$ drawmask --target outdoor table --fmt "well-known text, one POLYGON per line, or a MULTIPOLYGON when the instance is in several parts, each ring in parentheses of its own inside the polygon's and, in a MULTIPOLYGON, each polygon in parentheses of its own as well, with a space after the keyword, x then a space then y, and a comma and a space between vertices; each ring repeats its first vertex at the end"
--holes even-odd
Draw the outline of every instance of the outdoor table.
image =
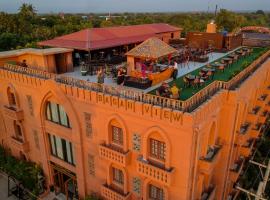
POLYGON ((196 76, 194 75, 189 75, 191 74, 185 76, 189 83, 189 85, 190 87, 196 78, 196 76))
POLYGON ((194 75, 186 75, 185 77, 190 81, 191 80, 195 80, 196 76, 194 75))
POLYGON ((232 54, 228 55, 228 57, 236 61, 237 59, 238 61, 238 55, 236 54, 232 54))
POLYGON ((205 67, 200 70, 206 73, 209 71, 213 72, 217 71, 213 68, 205 67))
POLYGON ((212 63, 211 66, 216 68, 221 66, 225 64, 223 64, 218 62, 219 63, 212 63))
POLYGON ((227 57, 226 58, 222 58, 222 60, 228 63, 234 59, 227 57))
POLYGON ((237 50, 236 53, 238 54, 242 54, 244 52, 241 50, 237 50))

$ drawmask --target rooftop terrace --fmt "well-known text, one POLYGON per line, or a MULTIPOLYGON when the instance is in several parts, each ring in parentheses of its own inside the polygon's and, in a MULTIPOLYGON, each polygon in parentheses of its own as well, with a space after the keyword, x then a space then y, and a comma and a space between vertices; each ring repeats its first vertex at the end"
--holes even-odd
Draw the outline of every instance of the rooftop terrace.
MULTIPOLYGON (((236 62, 235 62, 228 67, 225 68, 224 71, 218 70, 214 73, 213 79, 209 79, 205 81, 203 85, 199 87, 185 87, 183 79, 186 75, 185 73, 183 76, 177 78, 175 81, 172 81, 168 84, 171 85, 175 82, 179 89, 180 88, 181 88, 180 99, 184 101, 188 99, 196 94, 208 86, 217 81, 227 82, 232 79, 238 74, 245 69, 253 62, 269 49, 265 48, 253 48, 253 52, 249 55, 244 57, 242 57, 236 62)), ((203 68, 207 66, 205 65, 189 73, 191 75, 193 75, 198 76, 200 71, 203 68)), ((223 58, 227 57, 227 55, 224 56, 210 63, 210 65, 215 63, 218 62, 220 63, 223 58)), ((156 94, 156 89, 150 92, 150 94, 156 94)))
MULTIPOLYGON (((176 100, 162 97, 151 94, 146 94, 141 91, 128 89, 128 88, 103 84, 103 85, 62 75, 52 74, 29 68, 23 68, 18 66, 7 64, 0 68, 0 74, 2 74, 6 77, 10 78, 10 72, 12 73, 21 74, 43 80, 53 79, 58 83, 80 88, 91 91, 100 92, 105 94, 119 97, 150 104, 185 112, 191 112, 220 90, 225 89, 234 89, 254 72, 268 59, 270 52, 265 48, 256 48, 251 55, 239 61, 223 72, 217 72, 215 75, 213 80, 208 80, 205 85, 200 88, 186 88, 182 90, 181 100, 176 100)), ((176 80, 178 86, 183 87, 182 79, 181 77, 176 80)), ((198 69, 190 73, 194 74, 198 73, 198 69)))

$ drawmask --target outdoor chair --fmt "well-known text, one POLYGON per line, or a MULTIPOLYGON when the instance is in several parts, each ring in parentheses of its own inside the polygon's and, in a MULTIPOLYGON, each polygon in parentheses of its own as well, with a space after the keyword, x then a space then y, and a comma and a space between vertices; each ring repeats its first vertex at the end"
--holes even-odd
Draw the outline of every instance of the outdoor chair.
POLYGON ((184 86, 185 88, 189 87, 189 82, 187 78, 185 77, 183 78, 184 86))
POLYGON ((221 65, 220 67, 219 65, 219 71, 220 69, 223 73, 225 68, 224 65, 221 65))
POLYGON ((199 88, 200 84, 200 78, 198 77, 197 76, 193 82, 193 88, 199 88))

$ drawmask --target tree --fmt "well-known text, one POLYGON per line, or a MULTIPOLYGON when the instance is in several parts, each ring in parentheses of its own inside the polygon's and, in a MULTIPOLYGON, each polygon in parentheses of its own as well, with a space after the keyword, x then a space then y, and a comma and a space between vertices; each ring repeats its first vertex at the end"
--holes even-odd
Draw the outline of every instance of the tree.
POLYGON ((23 3, 21 7, 20 6, 18 16, 19 24, 19 28, 18 30, 19 34, 23 34, 25 33, 30 34, 32 32, 33 24, 34 20, 36 16, 36 11, 34 7, 30 4, 23 3))
POLYGON ((264 11, 262 10, 257 10, 256 13, 258 15, 265 15, 264 11))
POLYGON ((14 49, 16 48, 19 42, 19 39, 17 35, 12 33, 3 33, 1 34, 0 35, 0 49, 1 51, 5 50, 14 49))
POLYGON ((221 9, 216 18, 216 21, 219 29, 222 30, 226 30, 230 32, 234 30, 239 27, 240 27, 246 22, 246 18, 244 16, 236 14, 236 13, 228 11, 225 9, 221 9))
POLYGON ((32 4, 29 4, 23 3, 21 7, 19 8, 19 12, 18 14, 25 19, 30 19, 30 20, 34 18, 36 15, 36 11, 32 4))

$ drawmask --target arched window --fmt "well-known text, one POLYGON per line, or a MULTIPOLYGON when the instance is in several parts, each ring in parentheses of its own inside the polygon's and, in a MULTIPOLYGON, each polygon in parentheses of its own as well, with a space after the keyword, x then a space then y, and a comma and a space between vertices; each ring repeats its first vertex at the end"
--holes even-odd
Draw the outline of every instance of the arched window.
POLYGON ((166 144, 162 137, 156 132, 155 132, 151 134, 150 135, 148 139, 148 156, 149 160, 157 164, 164 165, 165 165, 166 157, 166 144))
POLYGON ((107 181, 108 186, 122 194, 126 195, 128 193, 127 180, 127 175, 124 168, 119 167, 113 164, 111 164, 108 169, 109 169, 109 172, 107 181))
POLYGON ((163 189, 159 187, 152 184, 149 184, 148 189, 149 199, 154 200, 164 200, 165 198, 165 194, 163 189))
POLYGON ((120 125, 120 123, 115 120, 112 120, 109 125, 109 136, 110 144, 117 148, 122 149, 124 149, 124 135, 123 130, 120 125))
POLYGON ((14 134, 14 139, 15 139, 20 142, 23 142, 23 134, 22 129, 20 124, 19 124, 15 121, 13 121, 15 136, 14 134))
POLYGON ((123 171, 117 168, 113 167, 112 168, 112 180, 113 184, 114 184, 118 187, 122 188, 122 187, 124 184, 124 176, 123 171))
POLYGON ((46 109, 46 119, 50 121, 66 127, 69 128, 71 128, 70 121, 69 123, 69 118, 64 109, 62 106, 56 103, 52 102, 47 102, 46 109))
POLYGON ((16 107, 17 106, 16 99, 14 92, 15 91, 11 91, 13 90, 9 87, 7 90, 8 102, 10 107, 16 107))

